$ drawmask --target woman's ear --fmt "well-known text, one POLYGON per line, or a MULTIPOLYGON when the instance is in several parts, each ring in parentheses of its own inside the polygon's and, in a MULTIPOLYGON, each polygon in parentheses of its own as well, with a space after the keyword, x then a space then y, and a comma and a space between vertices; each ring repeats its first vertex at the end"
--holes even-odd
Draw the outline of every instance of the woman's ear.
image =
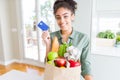
POLYGON ((71 21, 74 21, 75 15, 73 13, 71 16, 71 21))

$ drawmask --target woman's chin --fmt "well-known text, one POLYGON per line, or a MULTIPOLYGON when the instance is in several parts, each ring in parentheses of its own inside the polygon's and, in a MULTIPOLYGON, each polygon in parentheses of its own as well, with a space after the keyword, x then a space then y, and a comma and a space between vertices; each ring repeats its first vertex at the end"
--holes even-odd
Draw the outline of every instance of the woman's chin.
POLYGON ((60 28, 62 31, 66 31, 68 29, 66 27, 62 27, 60 28))
POLYGON ((62 31, 66 31, 68 29, 65 28, 61 28, 62 31))

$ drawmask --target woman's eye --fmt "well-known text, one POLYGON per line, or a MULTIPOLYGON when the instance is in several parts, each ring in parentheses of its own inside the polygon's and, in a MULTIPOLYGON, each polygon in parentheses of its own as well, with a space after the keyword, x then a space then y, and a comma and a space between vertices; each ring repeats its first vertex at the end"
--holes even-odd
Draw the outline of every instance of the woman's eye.
POLYGON ((64 16, 64 18, 67 18, 69 16, 64 16))
POLYGON ((59 18, 61 17, 56 17, 57 20, 61 19, 59 18))

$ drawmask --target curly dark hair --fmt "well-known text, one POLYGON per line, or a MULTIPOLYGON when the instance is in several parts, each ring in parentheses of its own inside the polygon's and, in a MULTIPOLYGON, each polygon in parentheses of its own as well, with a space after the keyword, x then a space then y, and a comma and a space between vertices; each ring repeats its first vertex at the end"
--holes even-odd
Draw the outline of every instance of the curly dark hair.
POLYGON ((73 0, 56 0, 53 7, 54 13, 55 14, 58 9, 62 7, 65 8, 69 9, 74 15, 75 13, 76 8, 77 10, 77 3, 73 0))

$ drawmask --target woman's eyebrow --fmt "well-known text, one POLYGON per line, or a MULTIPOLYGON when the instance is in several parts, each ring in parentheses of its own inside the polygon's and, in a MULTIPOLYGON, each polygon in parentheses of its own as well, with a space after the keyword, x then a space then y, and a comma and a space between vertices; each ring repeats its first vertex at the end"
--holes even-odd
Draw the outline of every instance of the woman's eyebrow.
MULTIPOLYGON (((65 14, 61 14, 64 15, 69 14, 67 13, 63 13, 65 14)), ((59 15, 54 15, 57 16, 61 16, 59 15)))

